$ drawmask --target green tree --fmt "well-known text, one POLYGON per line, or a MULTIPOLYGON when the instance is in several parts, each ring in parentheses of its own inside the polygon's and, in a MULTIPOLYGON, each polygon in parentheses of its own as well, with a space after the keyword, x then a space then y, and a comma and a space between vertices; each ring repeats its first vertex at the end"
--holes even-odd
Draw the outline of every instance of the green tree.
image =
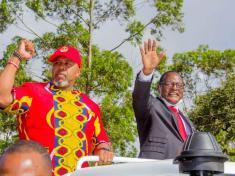
POLYGON ((230 157, 230 160, 235 161, 235 74, 230 74, 227 79, 223 82, 221 87, 209 90, 206 94, 198 96, 195 100, 195 109, 189 114, 200 131, 207 131, 212 133, 216 138, 222 147, 224 152, 230 157))
POLYGON ((124 43, 128 41, 134 44, 141 42, 144 31, 147 27, 151 29, 151 33, 156 35, 156 38, 160 39, 165 28, 170 27, 174 30, 183 31, 182 17, 183 17, 182 11, 183 0, 171 0, 167 1, 163 0, 154 0, 143 3, 148 3, 156 9, 154 16, 150 21, 145 24, 134 18, 135 17, 137 1, 131 0, 109 0, 105 1, 85 0, 71 0, 59 1, 37 0, 20 0, 16 1, 2 1, 1 4, 4 8, 4 13, 0 13, 0 19, 8 16, 10 20, 0 24, 3 32, 11 23, 22 23, 30 32, 36 36, 35 41, 37 45, 38 53, 38 58, 42 58, 45 65, 44 76, 50 77, 47 67, 46 59, 51 51, 61 45, 68 44, 72 45, 80 49, 83 57, 83 71, 81 76, 78 81, 77 87, 85 92, 95 99, 101 104, 104 123, 110 137, 113 143, 114 148, 117 153, 124 155, 136 155, 133 144, 136 136, 136 130, 131 103, 131 92, 130 88, 132 79, 132 70, 124 57, 120 54, 114 51, 124 43), (103 23, 118 19, 121 25, 125 26, 126 32, 130 35, 119 42, 111 51, 100 50, 99 47, 93 44, 93 39, 94 31, 101 28, 103 23), (37 19, 43 20, 57 27, 56 33, 46 33, 41 36, 32 30, 25 22, 23 16, 23 12, 29 8, 37 19), (51 22, 55 18, 60 20, 59 24, 55 24, 51 22))

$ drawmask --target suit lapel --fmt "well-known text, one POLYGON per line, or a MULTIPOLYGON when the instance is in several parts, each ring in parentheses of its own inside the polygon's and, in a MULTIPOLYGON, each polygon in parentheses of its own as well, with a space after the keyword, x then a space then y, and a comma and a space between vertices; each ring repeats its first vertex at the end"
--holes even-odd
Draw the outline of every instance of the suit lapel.
POLYGON ((195 131, 196 131, 196 130, 193 124, 189 118, 184 115, 180 110, 179 112, 181 116, 184 120, 184 123, 185 121, 190 129, 191 133, 195 131))

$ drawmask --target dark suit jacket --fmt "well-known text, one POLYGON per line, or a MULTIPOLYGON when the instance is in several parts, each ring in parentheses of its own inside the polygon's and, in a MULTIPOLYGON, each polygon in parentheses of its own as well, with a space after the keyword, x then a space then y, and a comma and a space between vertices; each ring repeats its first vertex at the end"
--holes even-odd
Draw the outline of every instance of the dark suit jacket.
MULTIPOLYGON (((150 95, 150 90, 151 82, 140 82, 137 77, 133 93, 133 106, 137 123, 138 132, 139 136, 140 144, 140 152, 139 157, 143 158, 160 159, 165 159, 174 158, 179 155, 182 149, 184 141, 181 137, 177 127, 177 123, 172 113, 161 98, 150 95)), ((184 119, 184 120, 190 128, 191 132, 196 131, 191 121, 181 113, 181 115, 184 119)))

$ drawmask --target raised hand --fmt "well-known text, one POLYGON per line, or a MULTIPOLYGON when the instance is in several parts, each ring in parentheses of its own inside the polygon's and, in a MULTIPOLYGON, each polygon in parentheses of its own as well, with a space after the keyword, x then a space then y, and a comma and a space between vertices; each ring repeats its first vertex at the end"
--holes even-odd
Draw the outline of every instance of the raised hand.
POLYGON ((20 56, 24 59, 28 60, 32 58, 35 54, 35 49, 34 45, 32 41, 26 39, 22 39, 19 44, 18 49, 17 51, 20 56))
POLYGON ((158 55, 156 49, 157 48, 155 40, 150 40, 149 38, 147 42, 146 40, 144 43, 144 48, 142 47, 140 47, 141 56, 142 56, 143 69, 143 73, 146 75, 148 75, 152 73, 153 71, 159 64, 165 55, 165 53, 164 52, 160 52, 158 55))

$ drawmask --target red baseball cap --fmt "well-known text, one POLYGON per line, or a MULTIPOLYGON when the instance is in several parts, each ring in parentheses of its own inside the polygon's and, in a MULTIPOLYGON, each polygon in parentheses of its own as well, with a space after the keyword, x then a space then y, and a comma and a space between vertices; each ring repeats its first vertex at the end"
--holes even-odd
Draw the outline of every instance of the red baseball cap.
POLYGON ((81 55, 80 57, 80 52, 76 48, 69 46, 63 46, 58 48, 57 48, 53 54, 48 58, 48 61, 53 63, 54 62, 56 61, 58 57, 62 56, 78 64, 78 65, 80 68, 82 64, 81 55))

